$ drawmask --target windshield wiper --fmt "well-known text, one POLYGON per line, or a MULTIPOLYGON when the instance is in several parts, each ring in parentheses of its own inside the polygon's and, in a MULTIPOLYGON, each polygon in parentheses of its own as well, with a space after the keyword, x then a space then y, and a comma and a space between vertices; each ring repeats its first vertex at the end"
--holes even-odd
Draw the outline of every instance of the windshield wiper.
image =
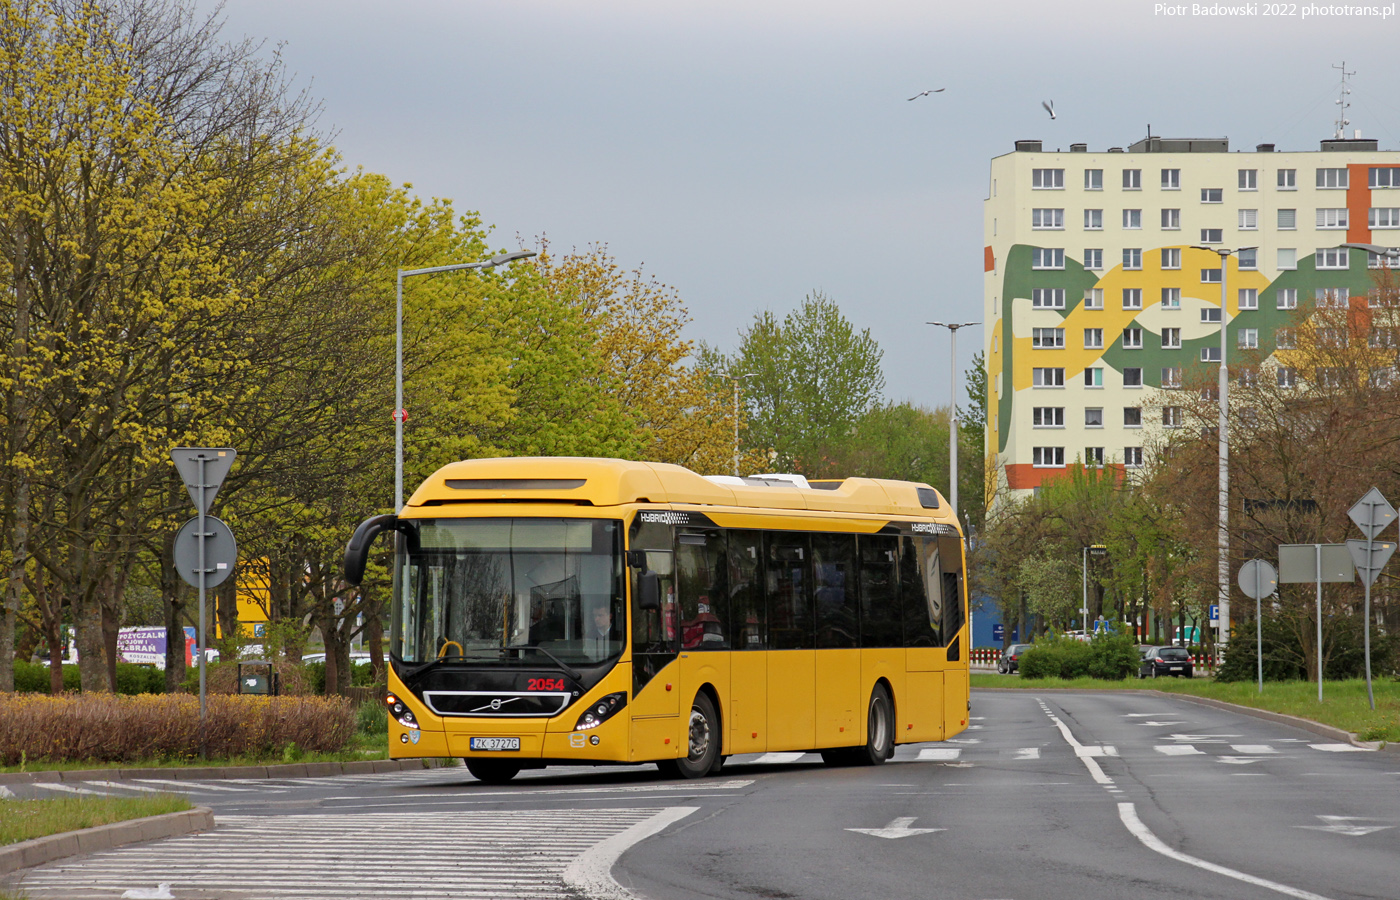
MULTIPOLYGON (((471 653, 494 653, 502 656, 512 651, 534 650, 543 654, 553 661, 570 677, 579 681, 582 675, 550 651, 538 645, 512 645, 504 647, 469 648, 471 653)), ((412 678, 437 666, 446 663, 457 663, 462 664, 471 662, 471 657, 463 655, 452 655, 431 660, 405 672, 404 678, 412 678)))
POLYGON ((580 680, 581 677, 579 673, 550 651, 538 645, 512 645, 501 649, 504 651, 515 650, 535 650, 545 655, 555 662, 568 676, 575 680, 580 680))

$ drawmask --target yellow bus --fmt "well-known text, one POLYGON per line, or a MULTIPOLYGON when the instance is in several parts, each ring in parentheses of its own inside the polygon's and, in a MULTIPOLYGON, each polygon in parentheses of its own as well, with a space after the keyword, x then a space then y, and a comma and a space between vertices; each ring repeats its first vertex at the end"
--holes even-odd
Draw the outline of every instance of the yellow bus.
POLYGON ((940 495, 927 485, 859 478, 808 483, 799 476, 703 477, 675 465, 586 458, 504 458, 454 462, 429 477, 397 515, 373 516, 358 527, 345 552, 346 581, 359 584, 374 537, 392 531, 395 540, 388 696, 390 757, 462 757, 474 777, 504 783, 523 769, 555 765, 655 763, 667 774, 693 778, 717 772, 732 754, 817 750, 829 764, 881 764, 898 744, 948 739, 968 725, 969 681, 963 543, 955 515, 940 495))

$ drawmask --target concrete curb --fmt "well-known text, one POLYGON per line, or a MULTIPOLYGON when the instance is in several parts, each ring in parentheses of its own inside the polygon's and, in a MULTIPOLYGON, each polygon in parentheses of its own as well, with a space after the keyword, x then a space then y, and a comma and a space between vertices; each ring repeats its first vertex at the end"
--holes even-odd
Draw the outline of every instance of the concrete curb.
POLYGON ((72 782, 96 780, 123 780, 132 778, 156 776, 176 780, 207 780, 237 778, 270 779, 297 777, 327 777, 355 774, 369 774, 437 768, 443 764, 438 759, 407 759, 403 760, 375 760, 227 767, 167 767, 47 771, 15 773, 0 773, 0 785, 20 783, 49 782, 72 782))
POLYGON ((6 875, 21 869, 33 867, 67 857, 87 854, 131 844, 213 829, 216 825, 212 811, 204 806, 185 811, 129 820, 25 841, 0 848, 0 875, 6 875))
POLYGON ((1160 697, 1177 698, 1287 725, 1365 749, 1400 753, 1400 742, 1371 742, 1361 741, 1356 734, 1303 718, 1223 701, 1186 694, 1149 689, 1116 689, 1100 691, 1090 688, 1011 688, 991 687, 971 689, 973 693, 982 692, 1045 692, 1052 693, 1065 692, 1131 694, 1149 694, 1160 697))

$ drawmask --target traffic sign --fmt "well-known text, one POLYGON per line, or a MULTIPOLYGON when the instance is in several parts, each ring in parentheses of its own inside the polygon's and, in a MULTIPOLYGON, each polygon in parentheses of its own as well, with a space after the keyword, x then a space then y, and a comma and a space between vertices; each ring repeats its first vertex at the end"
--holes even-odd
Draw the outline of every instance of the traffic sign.
POLYGON ((1354 568, 1349 551, 1344 544, 1286 544, 1279 546, 1280 567, 1278 580, 1283 583, 1350 582, 1354 580, 1354 568), (1321 549, 1321 572, 1319 576, 1317 561, 1319 545, 1321 549))
POLYGON ((396 409, 392 415, 395 422, 406 422, 408 417, 407 409, 396 409))
POLYGON ((1219 605, 1210 605, 1208 608, 1208 620, 1213 623, 1218 623, 1219 619, 1219 605))
POLYGON ((1349 510, 1349 517, 1367 537, 1373 539, 1396 518, 1396 510, 1381 493, 1377 488, 1373 487, 1349 510))
POLYGON ((1380 542, 1350 539, 1346 543, 1358 574, 1366 587, 1374 584, 1381 571, 1396 549, 1395 542, 1380 542))
POLYGON ((185 582, 195 587, 214 587, 226 580, 233 571, 237 558, 237 548, 233 534, 228 525, 218 518, 210 516, 196 516, 185 523, 176 535, 173 551, 174 561, 177 571, 185 582), (205 560, 203 585, 200 576, 200 545, 199 524, 202 517, 204 525, 205 543, 205 560))
POLYGON ((234 448, 172 448, 171 457, 183 481, 198 512, 207 513, 212 507, 213 501, 236 456, 234 448), (201 492, 201 473, 203 480, 201 492))
MULTIPOLYGON (((1239 571, 1238 584, 1244 594, 1252 599, 1260 600, 1275 593, 1278 582, 1277 574, 1272 566, 1267 561, 1256 559, 1245 562, 1239 571)), ((1212 619, 1216 616, 1216 607, 1212 607, 1212 619)))

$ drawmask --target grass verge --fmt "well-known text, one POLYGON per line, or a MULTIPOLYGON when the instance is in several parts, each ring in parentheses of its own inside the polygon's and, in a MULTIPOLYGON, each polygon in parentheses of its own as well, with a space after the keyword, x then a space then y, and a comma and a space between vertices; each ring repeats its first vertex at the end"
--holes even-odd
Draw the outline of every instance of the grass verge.
POLYGON ((1300 717, 1355 733, 1361 740, 1400 742, 1400 682, 1389 680, 1372 680, 1377 709, 1369 708, 1364 680, 1325 681, 1323 687, 1323 701, 1318 703, 1316 682, 1265 682, 1262 695, 1255 682, 1219 683, 1207 678, 1108 681, 1086 678, 1072 679, 1024 679, 1019 676, 975 673, 971 677, 972 688, 1116 690, 1149 688, 1171 693, 1189 694, 1300 717))
POLYGON ((177 794, 157 794, 126 798, 108 797, 88 797, 0 801, 4 814, 0 819, 0 846, 65 832, 139 818, 187 810, 193 807, 188 798, 177 794))
POLYGON ((121 761, 103 761, 81 760, 27 762, 21 765, 0 766, 0 773, 110 769, 262 766, 292 763, 344 762, 388 759, 387 740, 382 736, 357 735, 344 750, 333 752, 314 752, 288 748, 279 754, 200 758, 162 758, 121 761))

